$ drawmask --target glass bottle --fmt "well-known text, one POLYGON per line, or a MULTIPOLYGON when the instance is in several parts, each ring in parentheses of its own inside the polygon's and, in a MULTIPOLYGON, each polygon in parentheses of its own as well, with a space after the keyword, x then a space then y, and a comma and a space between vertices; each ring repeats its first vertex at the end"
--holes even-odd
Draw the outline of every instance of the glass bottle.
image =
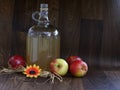
POLYGON ((38 24, 33 26, 29 29, 27 37, 27 55, 26 53, 27 63, 29 65, 36 64, 40 66, 41 68, 45 70, 49 70, 49 65, 52 60, 60 56, 60 38, 58 30, 52 25, 50 23, 48 17, 48 4, 41 4, 40 7, 40 12, 37 11, 32 14, 32 19, 36 21, 37 23, 38 24), (36 17, 38 13, 39 17, 37 20, 36 17))

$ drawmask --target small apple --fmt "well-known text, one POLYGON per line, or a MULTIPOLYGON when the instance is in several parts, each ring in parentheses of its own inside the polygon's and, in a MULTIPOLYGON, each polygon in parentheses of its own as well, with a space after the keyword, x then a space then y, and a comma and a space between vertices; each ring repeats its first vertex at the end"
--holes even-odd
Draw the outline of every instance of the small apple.
POLYGON ((67 74, 68 70, 68 64, 65 60, 61 58, 58 58, 54 60, 50 63, 50 71, 53 73, 60 74, 58 75, 65 76, 63 75, 67 74))
POLYGON ((88 69, 87 63, 86 62, 77 60, 78 61, 74 61, 70 66, 70 72, 73 76, 78 77, 82 77, 87 73, 88 69))
POLYGON ((15 56, 10 57, 8 61, 8 66, 13 69, 16 69, 22 66, 25 66, 26 64, 25 60, 22 56, 18 55, 13 55, 15 56))
POLYGON ((66 59, 69 65, 75 61, 79 60, 79 61, 83 60, 78 56, 70 56, 66 59))

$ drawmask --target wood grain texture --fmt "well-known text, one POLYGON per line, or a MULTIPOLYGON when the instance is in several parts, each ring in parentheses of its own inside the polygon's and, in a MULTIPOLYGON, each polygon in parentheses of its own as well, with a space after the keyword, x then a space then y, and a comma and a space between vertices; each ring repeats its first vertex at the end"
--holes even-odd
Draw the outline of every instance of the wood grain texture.
POLYGON ((52 84, 49 82, 44 82, 49 78, 41 78, 33 79, 27 78, 23 75, 19 73, 13 74, 6 74, 2 75, 1 73, 0 78, 0 89, 3 90, 119 90, 120 88, 120 76, 119 78, 120 74, 120 71, 108 71, 96 70, 98 71, 94 70, 95 71, 91 70, 87 73, 87 75, 81 78, 77 78, 69 76, 62 77, 64 78, 64 81, 63 82, 59 82, 56 78, 54 84, 52 84))
POLYGON ((120 72, 118 71, 113 71, 115 72, 111 71, 104 71, 104 72, 108 78, 111 83, 116 87, 116 90, 119 90, 120 88, 120 81, 119 83, 120 79, 120 72))
MULTIPOLYGON (((83 86, 85 90, 117 90, 117 88, 111 83, 113 82, 109 80, 109 79, 103 71, 98 70, 96 71, 90 71, 86 77, 84 78, 83 79, 83 85, 85 86, 83 86)), ((108 73, 108 71, 105 72, 108 73)), ((113 78, 115 77, 110 77, 113 78)), ((112 72, 114 72, 113 70, 112 72)))
POLYGON ((12 55, 17 54, 21 55, 25 57, 26 53, 26 36, 29 28, 34 24, 35 24, 32 19, 32 16, 31 18, 33 11, 34 13, 37 8, 37 1, 33 0, 29 1, 31 0, 22 0, 20 1, 15 1, 15 7, 14 5, 15 9, 14 11, 13 26, 13 33, 12 48, 12 55), (22 8, 21 6, 22 4, 22 8))
POLYGON ((119 28, 119 9, 120 11, 119 5, 119 1, 117 0, 109 0, 111 1, 103 0, 97 0, 99 1, 91 0, 90 1, 84 0, 74 0, 67 1, 69 0, 64 0, 64 2, 62 1, 60 1, 60 24, 59 24, 61 32, 61 40, 62 38, 61 47, 61 55, 64 57, 66 57, 70 55, 78 55, 82 57, 89 65, 94 65, 98 67, 100 66, 101 68, 111 67, 119 67, 120 65, 120 48, 119 46, 120 42, 119 35, 120 37, 119 28), (99 21, 103 23, 98 23, 96 24, 97 21, 99 21), (85 22, 88 20, 89 23, 85 22), (84 24, 82 23, 86 23, 86 25, 84 24), (87 27, 87 32, 86 30, 87 27), (80 52, 77 51, 79 50, 80 52), (83 27, 84 25, 84 29, 83 27))
MULTIPOLYGON (((26 38, 26 33, 31 26, 37 22, 32 21, 31 14, 35 11, 39 11, 39 7, 40 3, 48 3, 49 5, 49 17, 51 21, 51 23, 58 27, 59 32, 60 30, 61 40, 61 58, 65 58, 71 55, 78 55, 82 58, 88 63, 91 68, 104 68, 104 69, 109 67, 118 68, 120 67, 120 24, 119 26, 120 18, 120 4, 119 6, 120 1, 118 0, 88 0, 36 0, 19 0, 21 1, 15 0, 10 1, 8 0, 1 0, 0 7, 0 38, 2 38, 2 40, 0 40, 0 46, 1 48, 5 48, 7 51, 11 46, 12 50, 12 55, 15 54, 19 54, 25 56, 26 38), (13 37, 12 41, 11 39, 11 32, 13 37), (12 47, 11 45, 12 42, 12 47)), ((8 62, 1 59, 1 65, 6 63, 8 62)))
POLYGON ((14 9, 14 0, 0 0, 0 65, 4 65, 8 64, 6 63, 8 58, 5 57, 8 57, 11 49, 11 40, 12 26, 13 13, 14 9), (3 56, 6 55, 7 55, 8 53, 8 56, 3 56))
POLYGON ((79 48, 79 44, 80 32, 80 15, 81 17, 80 12, 79 3, 73 0, 69 0, 69 5, 67 0, 63 1, 65 2, 61 1, 60 6, 60 19, 59 17, 60 22, 59 26, 61 34, 61 57, 64 57, 65 58, 69 56, 70 55, 78 55, 79 51, 78 52, 79 48))
POLYGON ((103 21, 101 20, 95 20, 81 19, 81 23, 80 36, 80 40, 79 44, 80 46, 79 50, 81 58, 84 60, 91 66, 91 65, 94 66, 98 67, 100 62, 100 61, 99 57, 100 59, 101 49, 101 44, 102 40, 101 37, 102 39, 103 27, 103 21))
POLYGON ((103 9, 104 1, 105 0, 96 0, 98 1, 94 0, 88 0, 90 1, 86 0, 79 0, 82 2, 78 4, 80 5, 79 6, 81 9, 81 17, 87 19, 92 19, 103 20, 103 13, 104 7, 103 9))
POLYGON ((59 0, 48 0, 49 10, 49 17, 51 24, 53 24, 57 29, 58 27, 59 20, 58 22, 59 18, 59 0))
POLYGON ((56 78, 53 85, 50 81, 46 82, 48 79, 49 78, 43 78, 31 79, 27 78, 24 76, 20 74, 4 74, 6 75, 1 75, 2 79, 1 77, 0 80, 4 81, 2 82, 0 82, 0 86, 1 90, 9 90, 7 89, 12 90, 84 90, 84 88, 82 84, 82 79, 68 77, 64 77, 64 81, 63 82, 59 82, 56 78))
POLYGON ((119 30, 120 32, 120 26, 119 24, 120 20, 120 16, 119 18, 120 14, 119 12, 120 8, 120 4, 119 6, 120 1, 118 0, 112 0, 108 1, 106 0, 104 4, 104 30, 102 40, 102 48, 101 55, 101 59, 100 61, 101 65, 110 67, 112 65, 116 66, 114 67, 119 67, 120 65, 120 38, 119 40, 120 35, 119 30))
POLYGON ((13 53, 25 55, 26 33, 28 30, 35 22, 32 20, 31 15, 34 11, 39 11, 39 3, 45 2, 49 4, 49 17, 51 21, 54 25, 58 27, 61 35, 61 57, 65 58, 71 55, 79 55, 87 62, 89 66, 89 70, 86 76, 82 78, 76 78, 69 76, 64 77, 63 76, 64 80, 61 84, 56 78, 54 84, 49 83, 44 81, 48 80, 44 78, 32 79, 26 78, 22 74, 0 75, 0 90, 120 90, 120 70, 116 70, 120 67, 120 15, 120 0, 64 0, 0 0, 0 47, 1 48, 7 51, 2 54, 0 49, 0 64, 2 66, 7 64, 10 48, 11 46, 13 53), (104 70, 107 68, 109 69, 114 68, 115 71, 100 71, 100 67, 104 70), (11 41, 11 35, 13 35, 13 39, 11 41), (99 69, 95 72, 96 67, 99 69), (5 55, 3 58, 1 55, 5 55))

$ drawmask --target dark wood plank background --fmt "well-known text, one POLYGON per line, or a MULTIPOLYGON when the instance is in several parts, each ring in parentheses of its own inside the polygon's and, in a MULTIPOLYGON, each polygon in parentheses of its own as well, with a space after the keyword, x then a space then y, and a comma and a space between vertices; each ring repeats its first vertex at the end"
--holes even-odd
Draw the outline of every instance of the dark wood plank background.
POLYGON ((18 54, 25 56, 25 50, 26 34, 28 30, 35 22, 32 20, 31 15, 34 11, 39 10, 39 4, 43 2, 48 3, 49 5, 49 17, 52 23, 56 26, 57 26, 60 32, 61 36, 61 57, 65 58, 70 55, 79 55, 84 60, 88 63, 91 68, 104 68, 114 67, 119 68, 120 66, 120 0, 0 0, 0 53, 0 65, 7 65, 7 62, 9 55, 18 54))

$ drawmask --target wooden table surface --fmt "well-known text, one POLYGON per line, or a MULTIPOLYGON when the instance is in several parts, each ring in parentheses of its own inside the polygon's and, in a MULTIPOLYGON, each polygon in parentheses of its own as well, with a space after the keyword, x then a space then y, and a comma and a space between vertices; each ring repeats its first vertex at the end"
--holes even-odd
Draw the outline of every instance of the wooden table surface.
POLYGON ((118 70, 110 71, 110 70, 105 71, 99 70, 91 70, 93 71, 89 71, 85 77, 81 78, 75 78, 68 75, 68 76, 63 77, 63 82, 59 82, 56 78, 54 84, 52 84, 48 81, 49 82, 46 82, 47 78, 43 78, 31 79, 25 77, 24 75, 20 74, 16 73, 18 74, 8 74, 0 75, 0 90, 120 90, 120 71, 118 70))

